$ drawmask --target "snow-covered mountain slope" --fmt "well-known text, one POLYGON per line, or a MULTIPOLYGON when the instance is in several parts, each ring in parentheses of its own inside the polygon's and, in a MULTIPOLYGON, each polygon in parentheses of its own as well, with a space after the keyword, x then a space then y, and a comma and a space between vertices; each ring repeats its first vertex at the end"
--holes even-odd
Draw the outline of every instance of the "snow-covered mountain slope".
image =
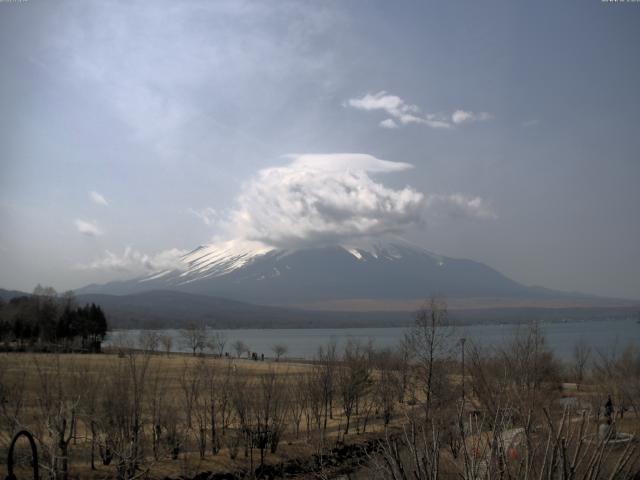
POLYGON ((225 275, 242 268, 259 258, 275 250, 274 248, 256 242, 236 241, 229 241, 217 244, 202 245, 182 257, 183 268, 179 270, 167 270, 156 272, 139 280, 140 283, 153 282, 157 280, 172 285, 182 285, 212 277, 217 277, 225 275))
POLYGON ((347 244, 289 250, 278 249, 254 242, 233 241, 199 247, 182 258, 183 265, 181 269, 156 272, 143 278, 85 287, 77 293, 127 294, 144 291, 162 289, 209 295, 260 304, 287 305, 343 299, 416 299, 438 294, 454 297, 511 297, 534 298, 559 296, 560 292, 553 292, 545 289, 523 286, 482 263, 436 255, 422 248, 398 239, 386 242, 361 240, 347 244))

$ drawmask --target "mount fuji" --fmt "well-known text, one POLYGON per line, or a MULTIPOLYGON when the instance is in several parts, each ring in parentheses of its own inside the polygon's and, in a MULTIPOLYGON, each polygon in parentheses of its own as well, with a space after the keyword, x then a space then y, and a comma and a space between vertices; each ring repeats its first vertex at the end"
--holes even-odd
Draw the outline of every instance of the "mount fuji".
POLYGON ((298 306, 312 305, 314 309, 325 303, 355 300, 396 301, 423 299, 431 295, 440 295, 456 298, 547 299, 577 295, 522 285, 488 266, 475 261, 442 256, 397 238, 387 241, 360 240, 356 242, 290 249, 275 248, 258 242, 236 240, 200 246, 182 257, 178 268, 157 271, 142 277, 124 281, 116 281, 100 285, 93 284, 76 291, 80 294, 101 294, 124 295, 154 290, 168 290, 216 297, 265 305, 298 306))

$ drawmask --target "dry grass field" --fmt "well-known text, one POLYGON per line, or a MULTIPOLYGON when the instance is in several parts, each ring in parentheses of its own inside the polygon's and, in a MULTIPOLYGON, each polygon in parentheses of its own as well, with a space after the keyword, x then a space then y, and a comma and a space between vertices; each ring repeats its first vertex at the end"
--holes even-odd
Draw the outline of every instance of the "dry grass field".
MULTIPOLYGON (((231 358, 196 357, 181 354, 121 355, 114 353, 89 355, 75 354, 56 355, 52 354, 8 353, 0 354, 2 383, 9 391, 3 407, 3 421, 0 433, 0 458, 5 462, 9 440, 9 431, 24 428, 32 432, 38 440, 41 465, 46 469, 51 460, 45 446, 55 444, 53 437, 55 428, 47 428, 48 424, 58 422, 63 415, 69 424, 75 416, 75 428, 67 427, 70 478, 104 479, 116 477, 115 459, 108 465, 104 465, 99 452, 109 440, 102 432, 94 437, 94 469, 91 468, 92 435, 90 422, 95 421, 98 430, 107 430, 104 409, 110 408, 104 398, 129 404, 132 400, 126 392, 115 389, 123 379, 118 377, 131 374, 131 360, 135 359, 137 369, 145 368, 143 390, 141 394, 141 461, 150 478, 192 476, 202 471, 227 472, 250 470, 260 463, 258 448, 249 449, 247 457, 237 433, 241 423, 236 410, 242 408, 240 398, 246 397, 247 404, 261 396, 261 378, 275 376, 273 401, 280 402, 255 415, 280 415, 284 430, 275 454, 268 451, 265 462, 273 464, 310 456, 318 451, 319 436, 347 442, 361 442, 384 431, 383 422, 373 405, 367 404, 366 434, 361 431, 365 412, 355 415, 349 435, 344 436, 345 418, 337 398, 333 399, 326 425, 321 419, 322 434, 318 432, 318 419, 310 412, 298 414, 299 430, 297 436, 291 404, 303 398, 304 379, 312 376, 314 364, 269 360, 265 361, 231 358), (227 422, 223 433, 219 424, 219 451, 212 455, 210 433, 206 437, 206 453, 201 456, 199 450, 199 430, 201 421, 210 429, 211 413, 209 395, 213 395, 219 409, 226 408, 224 421, 220 410, 216 413, 218 423, 227 422), (151 443, 153 425, 162 423, 157 456, 153 454, 151 443), (214 376, 213 385, 206 384, 208 373, 214 376), (180 450, 176 456, 171 447, 180 443, 180 450), (12 415, 18 419, 16 426, 10 426, 12 415), (218 391, 210 393, 210 386, 218 391), (174 434, 179 438, 168 440, 174 434)), ((27 443, 20 440, 17 451, 18 463, 26 463, 27 443)), ((24 476, 25 465, 20 466, 24 476)))

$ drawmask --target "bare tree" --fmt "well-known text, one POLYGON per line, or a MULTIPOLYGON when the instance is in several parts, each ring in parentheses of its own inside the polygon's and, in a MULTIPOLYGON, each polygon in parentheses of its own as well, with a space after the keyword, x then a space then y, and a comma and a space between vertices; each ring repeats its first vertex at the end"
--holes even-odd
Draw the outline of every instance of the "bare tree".
POLYGON ((545 336, 539 324, 534 322, 524 328, 517 328, 511 343, 499 351, 503 368, 509 382, 510 403, 514 404, 517 411, 524 415, 529 411, 540 412, 540 407, 550 407, 549 403, 553 397, 552 392, 558 390, 560 366, 553 353, 547 346, 545 336))
POLYGON ((297 440, 299 437, 301 420, 304 412, 307 410, 309 393, 307 387, 309 381, 306 374, 302 373, 295 376, 290 386, 289 405, 289 413, 291 421, 295 427, 295 435, 297 440))
POLYGON ((180 332, 184 346, 192 351, 193 356, 196 356, 197 352, 201 353, 206 348, 207 342, 207 334, 205 324, 198 326, 191 324, 180 332))
POLYGON ((167 399, 165 393, 168 387, 169 381, 168 377, 164 369, 157 368, 152 370, 150 375, 148 395, 144 398, 147 405, 146 414, 151 425, 151 437, 153 458, 157 461, 160 457, 162 431, 167 429, 166 421, 167 399))
POLYGON ((337 345, 335 339, 331 339, 325 348, 321 346, 318 350, 316 358, 315 371, 317 381, 320 386, 320 391, 323 404, 323 409, 324 417, 322 429, 326 433, 328 419, 332 417, 332 411, 335 388, 336 352, 337 345))
POLYGON ((285 427, 286 411, 286 403, 284 399, 284 391, 283 376, 279 375, 273 370, 260 376, 257 386, 257 390, 253 396, 253 402, 250 428, 253 439, 260 452, 260 465, 264 464, 265 452, 268 447, 272 453, 276 453, 280 439, 285 427))
POLYGON ((413 357, 413 350, 410 343, 406 337, 401 340, 401 341, 397 349, 392 354, 390 360, 393 364, 393 374, 395 378, 395 384, 397 388, 397 397, 399 403, 404 403, 408 391, 411 390, 411 397, 415 398, 415 393, 412 388, 413 383, 411 377, 412 375, 411 368, 413 357))
POLYGON ((153 331, 142 331, 139 335, 138 340, 138 344, 141 349, 150 353, 154 353, 158 350, 160 343, 160 337, 158 333, 153 331))
POLYGON ((274 344, 271 348, 276 358, 276 361, 279 361, 281 357, 287 353, 288 352, 288 348, 285 344, 279 343, 278 344, 274 344))
POLYGON ((237 341, 233 342, 232 347, 236 353, 237 357, 237 358, 241 358, 242 354, 249 351, 249 348, 243 341, 239 340, 235 340, 237 341))
MULTIPOLYGON (((233 439, 235 445, 235 440, 243 436, 245 443, 245 457, 248 457, 251 443, 251 418, 252 412, 251 391, 253 386, 244 375, 234 375, 231 379, 230 385, 231 402, 238 422, 238 426, 233 439)), ((233 450, 230 447, 230 453, 234 459, 233 450)))
POLYGON ((177 460, 185 444, 185 435, 183 427, 184 426, 178 414, 180 407, 178 399, 172 398, 167 400, 167 407, 163 412, 161 418, 166 431, 166 441, 171 460, 177 460))
POLYGON ((527 417, 531 411, 535 422, 541 422, 542 408, 550 408, 556 397, 553 393, 558 391, 559 381, 559 365, 552 353, 546 346, 543 332, 537 324, 532 324, 522 328, 518 328, 515 332, 512 340, 503 347, 488 351, 472 346, 470 353, 469 371, 474 395, 487 411, 494 416, 500 415, 505 406, 509 404, 514 418, 527 417))
POLYGON ((573 377, 578 384, 582 383, 584 379, 586 367, 591 355, 591 347, 581 338, 575 345, 573 351, 573 363, 572 367, 573 371, 573 377))
MULTIPOLYGON (((206 412, 201 415, 201 424, 202 420, 206 421, 206 416, 208 411, 211 449, 212 454, 216 455, 220 449, 219 427, 218 417, 222 416, 222 422, 224 425, 224 417, 225 407, 219 408, 223 402, 220 401, 222 397, 226 397, 227 393, 221 390, 226 388, 223 378, 222 380, 214 362, 208 361, 203 367, 205 394, 204 402, 202 404, 206 412)), ((226 398, 224 403, 226 407, 226 398)))
POLYGON ((46 427, 46 434, 41 437, 41 442, 47 446, 47 457, 49 461, 49 468, 50 474, 53 479, 67 480, 69 476, 69 446, 74 433, 78 412, 78 406, 81 394, 76 389, 72 389, 63 383, 64 377, 59 356, 55 356, 53 361, 48 361, 45 366, 37 357, 32 358, 38 374, 38 405, 40 417, 39 422, 46 427))
POLYGON ((209 376, 214 372, 209 368, 211 362, 204 359, 199 360, 197 367, 193 368, 193 377, 197 378, 197 382, 194 382, 193 411, 196 420, 196 424, 194 429, 197 442, 198 452, 201 459, 205 457, 207 445, 207 439, 210 426, 211 414, 215 414, 215 410, 212 411, 211 404, 212 395, 216 393, 210 390, 210 380, 209 376))
POLYGON ((20 425, 23 423, 22 418, 24 411, 24 405, 26 398, 26 379, 27 375, 25 369, 20 369, 16 375, 10 375, 9 370, 9 363, 3 360, 0 363, 0 440, 2 444, 7 445, 9 444, 13 436, 18 430, 20 425))
POLYGON ((317 456, 322 459, 326 445, 328 419, 332 417, 332 409, 333 399, 336 392, 336 362, 336 342, 332 339, 327 345, 319 348, 315 360, 312 370, 306 376, 306 403, 304 411, 306 422, 307 441, 313 445, 317 456))
POLYGON ((231 420, 231 409, 230 405, 231 401, 231 390, 233 383, 233 379, 235 368, 235 366, 230 359, 218 378, 217 385, 217 393, 216 397, 218 405, 216 409, 220 417, 220 422, 221 432, 224 437, 228 426, 231 420))
POLYGON ((430 415, 433 401, 446 387, 447 380, 442 369, 443 361, 448 353, 448 339, 451 335, 451 327, 448 320, 447 305, 444 299, 432 297, 416 312, 415 323, 413 327, 407 335, 406 340, 411 347, 415 357, 425 395, 424 405, 427 419, 430 415))
POLYGON ((225 333, 217 331, 211 336, 207 346, 209 350, 211 350, 216 356, 220 357, 224 357, 224 351, 227 341, 227 337, 225 333))
POLYGON ((617 412, 622 416, 628 409, 633 409, 637 416, 640 416, 640 373, 640 350, 635 344, 631 344, 623 349, 615 348, 608 352, 604 351, 599 351, 593 366, 593 372, 597 386, 595 393, 598 398, 595 403, 602 405, 602 400, 610 396, 617 407, 617 412))
POLYGON ((346 422, 344 433, 348 434, 352 415, 357 407, 360 400, 365 394, 371 383, 370 374, 370 370, 367 355, 359 343, 350 339, 345 346, 343 361, 337 370, 337 385, 346 422))
POLYGON ((173 337, 167 334, 165 334, 160 336, 159 340, 162 347, 167 356, 169 356, 171 352, 171 350, 173 343, 173 337))
POLYGON ((386 429, 390 422, 395 408, 395 404, 398 399, 398 393, 400 389, 399 382, 402 377, 398 373, 399 368, 403 368, 397 360, 398 356, 396 352, 387 349, 377 352, 373 360, 373 366, 377 373, 373 388, 373 394, 375 398, 376 406, 381 412, 385 429, 386 429))
POLYGON ((97 425, 99 400, 102 394, 102 386, 103 368, 98 368, 95 370, 90 369, 88 365, 83 363, 79 367, 79 385, 81 385, 83 394, 80 399, 79 417, 85 425, 85 429, 91 434, 90 443, 90 463, 92 471, 96 469, 95 464, 98 430, 97 425))
POLYGON ((311 438, 312 430, 317 431, 321 438, 324 431, 322 427, 323 423, 322 420, 324 416, 327 392, 327 386, 325 374, 322 368, 315 366, 313 371, 306 375, 305 388, 307 392, 307 407, 305 411, 307 430, 307 439, 311 438))
POLYGON ((187 431, 192 429, 192 415, 194 410, 194 406, 200 392, 202 378, 201 371, 203 367, 201 361, 195 364, 185 361, 183 365, 179 379, 178 379, 182 396, 182 408, 185 414, 187 431))
POLYGON ((100 426, 103 432, 103 440, 100 446, 104 464, 111 463, 112 458, 117 459, 115 464, 118 480, 131 480, 140 475, 140 468, 145 460, 141 441, 143 432, 144 422, 143 409, 147 392, 146 382, 151 356, 130 351, 125 355, 116 359, 115 363, 105 373, 100 426))

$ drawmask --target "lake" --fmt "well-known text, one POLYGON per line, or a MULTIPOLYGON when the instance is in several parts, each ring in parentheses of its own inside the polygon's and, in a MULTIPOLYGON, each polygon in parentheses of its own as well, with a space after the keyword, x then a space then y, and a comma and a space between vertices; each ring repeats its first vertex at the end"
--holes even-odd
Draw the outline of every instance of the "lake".
MULTIPOLYGON (((289 349, 285 357, 308 359, 312 358, 320 346, 324 346, 333 339, 338 343, 338 350, 350 338, 365 342, 372 341, 376 347, 394 347, 401 341, 407 328, 355 328, 335 329, 251 329, 217 330, 225 333, 227 340, 226 350, 232 352, 231 344, 237 340, 242 340, 251 350, 267 357, 272 356, 272 345, 283 344, 289 349)), ((571 359, 575 344, 583 340, 595 350, 604 352, 623 348, 632 343, 638 344, 640 340, 640 324, 632 318, 619 320, 602 320, 541 324, 547 343, 559 358, 566 360, 571 359)), ((482 346, 500 346, 511 339, 517 329, 526 327, 509 324, 498 324, 496 325, 472 325, 455 327, 451 338, 456 340, 463 337, 467 339, 467 345, 474 344, 482 346)), ((105 347, 113 343, 115 339, 125 339, 134 343, 140 334, 140 330, 119 330, 110 333, 106 338, 105 347)), ((155 332, 174 337, 172 351, 185 352, 189 351, 181 340, 180 330, 168 329, 155 332)))

